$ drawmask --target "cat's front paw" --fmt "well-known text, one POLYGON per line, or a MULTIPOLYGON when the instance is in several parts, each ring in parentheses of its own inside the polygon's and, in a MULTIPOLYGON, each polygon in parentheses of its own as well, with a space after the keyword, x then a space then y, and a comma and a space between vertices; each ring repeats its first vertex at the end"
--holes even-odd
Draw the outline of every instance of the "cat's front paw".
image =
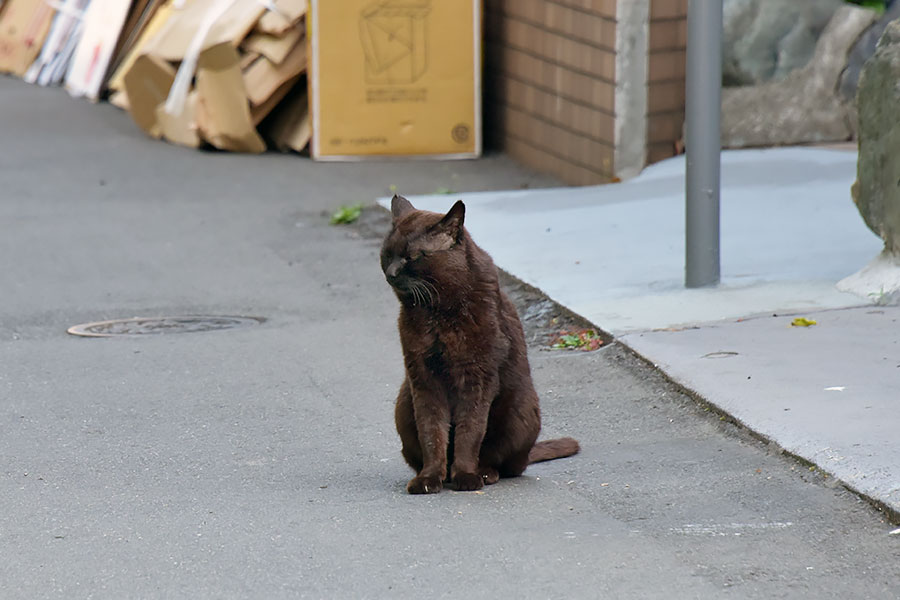
POLYGON ((453 477, 453 482, 455 485, 457 491, 472 491, 479 490, 484 486, 484 481, 480 475, 475 473, 462 473, 456 473, 453 477))
POLYGON ((413 494, 422 494, 437 493, 441 491, 442 487, 442 482, 440 477, 429 477, 417 476, 410 480, 407 486, 408 493, 413 494))

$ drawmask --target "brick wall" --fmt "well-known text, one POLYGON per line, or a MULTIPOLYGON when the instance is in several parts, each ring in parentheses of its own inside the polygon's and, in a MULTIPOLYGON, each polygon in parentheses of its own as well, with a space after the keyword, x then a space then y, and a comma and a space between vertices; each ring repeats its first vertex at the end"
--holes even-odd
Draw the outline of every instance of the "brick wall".
MULTIPOLYGON (((502 149, 522 163, 576 185, 609 182, 614 176, 616 107, 615 102, 616 68, 616 0, 485 0, 485 64, 484 83, 485 139, 488 146, 502 149)), ((647 93, 647 157, 651 162, 674 154, 675 141, 681 138, 684 107, 684 47, 687 0, 650 0, 648 82, 647 93)))
POLYGON ((576 185, 605 182, 613 176, 616 0, 485 0, 485 136, 488 144, 502 149, 525 164, 576 185))
POLYGON ((675 142, 681 140, 685 108, 685 74, 687 15, 688 0, 651 0, 648 65, 648 121, 647 162, 652 163, 675 155, 675 142))

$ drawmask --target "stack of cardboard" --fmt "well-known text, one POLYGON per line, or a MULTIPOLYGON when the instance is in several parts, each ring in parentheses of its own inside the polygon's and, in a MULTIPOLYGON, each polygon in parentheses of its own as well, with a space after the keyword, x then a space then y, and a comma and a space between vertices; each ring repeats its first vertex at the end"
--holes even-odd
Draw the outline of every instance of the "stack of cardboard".
POLYGON ((0 0, 0 72, 10 72, 42 85, 63 83, 71 95, 98 100, 107 90, 112 103, 128 111, 141 129, 151 136, 190 147, 209 145, 224 150, 259 153, 271 145, 282 150, 304 151, 312 137, 312 157, 324 160, 354 160, 367 156, 477 157, 481 152, 480 0, 107 0, 0 0), (307 53, 309 52, 309 92, 307 96, 307 53))
POLYGON ((70 94, 98 100, 108 87, 113 103, 129 111, 137 124, 151 136, 193 147, 209 144, 219 149, 262 153, 267 147, 264 137, 280 150, 304 150, 310 137, 305 75, 307 63, 306 20, 308 0, 27 0, 0 0, 0 70, 46 86, 64 83, 70 94))
POLYGON ((180 6, 169 0, 154 15, 110 82, 117 104, 127 108, 137 124, 151 136, 192 147, 208 144, 220 149, 247 152, 263 152, 266 148, 263 132, 280 148, 302 150, 310 138, 305 96, 305 82, 300 81, 306 70, 305 18, 308 0, 188 0, 180 6), (260 130, 264 119, 271 115, 268 125, 260 130))

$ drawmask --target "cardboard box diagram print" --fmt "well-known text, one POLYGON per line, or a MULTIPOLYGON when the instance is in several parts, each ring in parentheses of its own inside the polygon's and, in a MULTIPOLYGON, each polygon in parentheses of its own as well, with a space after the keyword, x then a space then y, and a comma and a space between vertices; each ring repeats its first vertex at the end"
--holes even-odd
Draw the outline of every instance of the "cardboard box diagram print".
POLYGON ((381 0, 365 7, 360 14, 360 36, 365 58, 365 74, 367 83, 379 85, 410 84, 420 78, 427 68, 427 17, 430 11, 430 0, 381 0))

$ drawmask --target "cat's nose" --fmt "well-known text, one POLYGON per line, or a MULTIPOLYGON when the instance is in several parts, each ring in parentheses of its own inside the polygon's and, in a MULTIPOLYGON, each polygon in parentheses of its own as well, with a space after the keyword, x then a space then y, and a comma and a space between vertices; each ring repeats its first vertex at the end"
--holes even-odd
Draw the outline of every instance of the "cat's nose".
POLYGON ((390 264, 385 271, 385 274, 388 280, 392 280, 397 278, 402 267, 403 266, 397 261, 390 264))

